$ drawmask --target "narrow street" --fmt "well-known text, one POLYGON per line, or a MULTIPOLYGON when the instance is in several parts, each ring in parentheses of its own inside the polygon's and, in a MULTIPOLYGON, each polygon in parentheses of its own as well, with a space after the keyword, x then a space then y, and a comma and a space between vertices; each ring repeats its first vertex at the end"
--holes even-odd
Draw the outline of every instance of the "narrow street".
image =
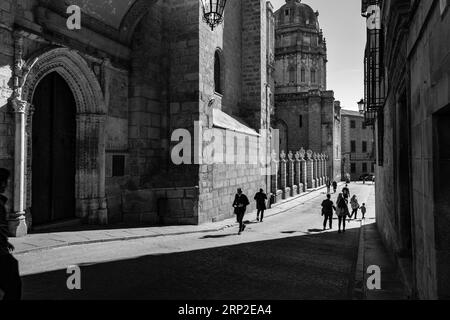
MULTIPOLYGON (((337 219, 333 221, 333 230, 322 232, 321 203, 326 193, 322 189, 311 199, 298 198, 282 206, 290 207, 284 213, 267 218, 263 223, 255 223, 255 214, 248 214, 245 219, 250 222, 242 236, 237 236, 237 227, 229 228, 219 232, 202 233, 72 246, 16 255, 20 265, 25 299, 235 299, 352 299, 361 223, 358 219, 349 223, 346 234, 337 234, 337 219), (82 290, 70 292, 66 286, 68 275, 65 270, 71 265, 80 265, 82 290)), ((353 195, 357 193, 360 203, 366 202, 368 209, 366 224, 374 223, 373 185, 363 185, 359 183, 351 183, 350 190, 353 195)))

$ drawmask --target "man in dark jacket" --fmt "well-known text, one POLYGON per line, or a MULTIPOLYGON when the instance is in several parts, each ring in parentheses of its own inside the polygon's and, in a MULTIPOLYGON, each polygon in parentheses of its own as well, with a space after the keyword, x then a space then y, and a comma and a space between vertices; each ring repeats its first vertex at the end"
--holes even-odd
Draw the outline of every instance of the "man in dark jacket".
POLYGON ((327 196, 327 199, 322 202, 322 216, 324 217, 323 230, 326 230, 326 226, 328 221, 329 221, 329 228, 332 229, 333 211, 334 210, 336 210, 336 206, 335 208, 333 201, 331 201, 331 196, 329 193, 327 196))
POLYGON ((13 245, 8 242, 8 225, 5 206, 8 199, 3 194, 5 193, 10 173, 7 169, 0 168, 0 300, 21 300, 21 281, 18 268, 18 261, 10 254, 14 249, 13 245))
POLYGON ((257 211, 257 221, 263 222, 264 217, 264 213, 267 208, 266 206, 267 196, 264 192, 264 190, 262 189, 260 189, 259 193, 256 194, 254 198, 255 201, 256 199, 257 211))
POLYGON ((243 221, 246 210, 246 208, 250 203, 246 195, 244 194, 243 193, 241 189, 238 189, 235 198, 234 203, 233 201, 234 213, 236 214, 238 223, 239 223, 239 235, 244 231, 246 227, 243 221))

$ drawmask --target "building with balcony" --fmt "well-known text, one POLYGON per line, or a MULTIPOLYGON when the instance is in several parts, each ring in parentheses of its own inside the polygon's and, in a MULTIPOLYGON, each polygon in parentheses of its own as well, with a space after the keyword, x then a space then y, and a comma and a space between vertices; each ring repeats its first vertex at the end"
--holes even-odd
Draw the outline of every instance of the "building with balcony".
POLYGON ((347 110, 341 110, 341 127, 342 137, 341 141, 342 145, 342 179, 344 180, 349 175, 351 180, 355 181, 359 179, 362 174, 374 174, 375 166, 375 157, 374 140, 373 127, 367 126, 365 122, 364 115, 357 111, 347 110))

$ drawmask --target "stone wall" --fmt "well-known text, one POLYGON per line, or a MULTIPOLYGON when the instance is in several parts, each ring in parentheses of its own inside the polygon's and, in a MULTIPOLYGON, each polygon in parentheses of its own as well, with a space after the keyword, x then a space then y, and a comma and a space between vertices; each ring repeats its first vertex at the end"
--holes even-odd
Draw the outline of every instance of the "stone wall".
POLYGON ((387 23, 386 36, 387 75, 390 88, 383 111, 376 125, 377 131, 384 130, 384 139, 377 141, 378 164, 376 168, 376 187, 377 223, 384 242, 398 265, 409 294, 422 299, 449 298, 450 278, 448 273, 450 262, 448 229, 450 225, 448 217, 448 209, 450 205, 448 201, 448 127, 450 110, 449 61, 450 46, 448 40, 450 19, 448 3, 441 6, 438 1, 418 1, 416 6, 410 8, 408 3, 395 7, 388 4, 384 9, 384 14, 396 23, 387 23), (394 27, 402 24, 398 21, 404 21, 407 27, 399 31, 394 27))
POLYGON ((450 225, 449 213, 450 204, 448 200, 449 191, 448 180, 449 166, 448 145, 449 137, 450 75, 450 44, 448 40, 450 36, 450 9, 447 1, 446 11, 441 13, 440 3, 436 2, 432 5, 425 2, 420 2, 411 24, 408 40, 409 67, 411 72, 410 76, 411 82, 409 112, 411 116, 411 163, 412 191, 413 201, 412 205, 414 226, 415 248, 415 265, 418 296, 426 299, 433 298, 449 299, 450 295, 450 239, 448 229, 450 225))
MULTIPOLYGON (((271 119, 267 109, 268 90, 266 86, 268 74, 267 69, 266 2, 261 0, 242 1, 238 0, 227 1, 225 20, 224 24, 211 31, 206 24, 200 23, 200 94, 201 100, 200 105, 202 125, 205 129, 211 126, 211 108, 217 108, 232 116, 237 120, 258 132, 262 129, 267 129, 271 119), (222 96, 214 93, 214 54, 216 50, 220 50, 223 60, 225 85, 222 96), (208 104, 211 98, 216 102, 212 105, 208 104)), ((241 187, 251 201, 254 195, 261 188, 268 190, 267 178, 258 166, 248 162, 232 164, 222 162, 213 164, 204 164, 200 166, 199 179, 199 223, 222 220, 233 215, 232 205, 237 189, 241 187)), ((240 145, 236 147, 224 140, 223 145, 223 155, 228 153, 245 154, 249 152, 246 147, 240 145)), ((252 200, 248 211, 252 211, 256 207, 252 200)), ((244 134, 236 133, 236 137, 251 137, 244 134)), ((224 136, 226 130, 218 129, 224 136)), ((257 141, 255 145, 251 144, 251 148, 257 148, 257 141)), ((267 141, 267 136, 262 136, 263 141, 267 141)))

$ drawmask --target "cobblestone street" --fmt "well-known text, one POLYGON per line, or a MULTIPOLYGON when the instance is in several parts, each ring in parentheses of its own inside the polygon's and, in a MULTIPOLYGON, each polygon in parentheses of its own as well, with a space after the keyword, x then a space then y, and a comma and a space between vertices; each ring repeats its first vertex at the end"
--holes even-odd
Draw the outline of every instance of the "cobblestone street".
MULTIPOLYGON (((288 208, 284 213, 269 217, 262 223, 255 223, 255 214, 248 214, 245 219, 250 221, 244 234, 238 236, 236 227, 225 228, 221 231, 157 237, 124 241, 78 245, 16 255, 20 262, 24 288, 24 299, 321 299, 352 299, 360 233, 361 221, 351 221, 346 234, 338 234, 336 219, 331 231, 322 232, 322 222, 320 204, 326 195, 322 189, 310 195, 308 199, 301 197, 282 205, 288 208), (66 286, 66 268, 74 264, 80 265, 82 273, 82 291, 69 291, 66 286)), ((361 203, 366 202, 368 206, 367 223, 374 223, 373 185, 350 184, 350 192, 357 194, 361 203)))

